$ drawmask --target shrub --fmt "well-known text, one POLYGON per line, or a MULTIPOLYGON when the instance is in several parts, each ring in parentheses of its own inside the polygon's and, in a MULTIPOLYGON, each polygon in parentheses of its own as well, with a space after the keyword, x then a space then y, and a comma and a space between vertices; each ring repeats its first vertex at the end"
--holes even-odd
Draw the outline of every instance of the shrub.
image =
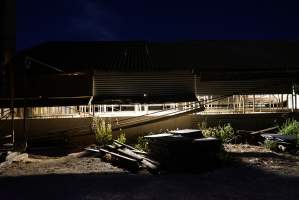
POLYGON ((142 136, 140 136, 137 138, 137 142, 134 147, 139 150, 147 152, 149 151, 148 140, 142 136))
POLYGON ((286 135, 296 135, 297 137, 297 142, 299 145, 299 122, 293 119, 291 120, 289 119, 280 127, 279 132, 286 135))
POLYGON ((230 124, 229 123, 222 126, 219 125, 219 126, 211 128, 209 128, 202 130, 204 136, 207 137, 215 137, 221 140, 222 143, 230 143, 235 138, 235 134, 234 130, 230 124))
POLYGON ((204 119, 200 122, 198 124, 198 128, 202 130, 203 129, 207 129, 207 118, 204 119))
POLYGON ((264 142, 264 145, 267 149, 272 150, 277 150, 278 148, 278 143, 277 142, 272 140, 267 140, 267 138, 264 142))
POLYGON ((107 145, 107 144, 111 144, 113 140, 112 137, 112 130, 111 123, 106 122, 104 119, 98 118, 94 118, 93 121, 93 128, 95 135, 96 139, 96 143, 100 146, 107 145))
POLYGON ((118 141, 120 143, 125 144, 126 142, 126 136, 125 132, 121 129, 120 130, 120 134, 118 138, 115 140, 118 141))

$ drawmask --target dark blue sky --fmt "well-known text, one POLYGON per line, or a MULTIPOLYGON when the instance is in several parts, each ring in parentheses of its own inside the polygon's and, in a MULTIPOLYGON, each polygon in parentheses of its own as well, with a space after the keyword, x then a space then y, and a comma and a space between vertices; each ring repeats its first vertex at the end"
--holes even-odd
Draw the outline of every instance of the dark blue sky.
POLYGON ((224 0, 171 1, 138 0, 134 1, 126 0, 17 0, 17 49, 20 50, 47 41, 58 41, 65 40, 69 41, 104 40, 108 41, 115 40, 137 40, 160 41, 171 41, 217 39, 266 39, 295 40, 299 39, 299 3, 292 3, 289 1, 261 0, 257 1, 253 0, 249 1, 241 0, 236 1, 224 0))

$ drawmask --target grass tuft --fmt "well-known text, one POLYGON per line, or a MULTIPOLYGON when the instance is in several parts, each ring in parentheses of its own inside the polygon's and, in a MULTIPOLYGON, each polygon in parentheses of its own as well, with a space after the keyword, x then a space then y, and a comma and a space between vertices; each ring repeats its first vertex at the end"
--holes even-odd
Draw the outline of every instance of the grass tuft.
POLYGON ((94 118, 93 121, 93 130, 95 134, 96 140, 97 145, 102 146, 110 144, 112 144, 113 140, 112 135, 112 130, 111 123, 105 121, 104 119, 100 118, 94 118))
POLYGON ((279 132, 285 135, 296 135, 297 137, 297 144, 299 144, 299 122, 293 119, 289 119, 280 127, 279 132))
POLYGON ((220 126, 204 129, 203 128, 202 132, 205 137, 215 137, 221 140, 222 143, 231 143, 235 138, 235 134, 234 130, 230 124, 229 123, 222 126, 218 125, 220 126))

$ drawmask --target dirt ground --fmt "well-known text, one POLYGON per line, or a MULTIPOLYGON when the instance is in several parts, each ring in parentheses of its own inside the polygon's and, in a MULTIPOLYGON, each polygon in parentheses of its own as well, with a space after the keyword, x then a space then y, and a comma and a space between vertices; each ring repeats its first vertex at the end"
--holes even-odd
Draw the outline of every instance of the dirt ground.
POLYGON ((10 162, 0 164, 0 199, 110 199, 201 199, 211 200, 216 199, 264 199, 278 200, 290 199, 299 200, 299 156, 271 152, 262 147, 246 145, 226 145, 225 148, 230 153, 234 161, 222 167, 205 172, 197 173, 189 173, 154 175, 147 173, 142 173, 134 174, 104 162, 99 158, 82 156, 81 154, 72 154, 67 156, 57 157, 51 157, 29 154, 25 154, 10 162))

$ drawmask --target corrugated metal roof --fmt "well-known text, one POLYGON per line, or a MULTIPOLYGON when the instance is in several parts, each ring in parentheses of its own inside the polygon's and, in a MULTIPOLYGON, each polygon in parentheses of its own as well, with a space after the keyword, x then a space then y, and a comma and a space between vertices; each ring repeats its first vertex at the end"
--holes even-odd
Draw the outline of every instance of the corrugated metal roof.
POLYGON ((194 101, 196 100, 194 88, 194 80, 195 76, 190 72, 183 71, 169 72, 133 72, 129 73, 113 72, 106 72, 96 71, 94 78, 94 96, 98 101, 111 100, 118 100, 121 102, 163 102, 167 101, 171 102, 182 101, 194 101))
MULTIPOLYGON (((50 106, 64 106, 83 105, 87 105, 89 102, 91 97, 83 97, 73 98, 67 97, 69 98, 28 98, 25 100, 22 98, 18 98, 14 99, 14 107, 25 107, 23 106, 31 107, 50 106)), ((7 98, 3 99, 0 98, 0 108, 8 108, 11 106, 11 102, 10 99, 7 98)))
POLYGON ((235 80, 227 81, 211 81, 201 82, 197 81, 196 88, 196 95, 236 95, 259 94, 288 94, 292 93, 292 82, 288 80, 270 79, 271 80, 253 80, 239 81, 235 80))
POLYGON ((149 42, 51 42, 40 45, 22 52, 16 57, 20 64, 24 62, 24 57, 29 56, 67 71, 74 71, 91 70, 95 69, 105 71, 160 71, 179 70, 186 69, 198 71, 233 70, 287 70, 294 69, 298 70, 299 64, 299 57, 297 56, 299 51, 299 42, 277 41, 198 41, 194 42, 161 43, 149 42))
MULTIPOLYGON (((262 94, 290 93, 294 81, 298 81, 299 73, 299 42, 247 41, 199 41, 195 42, 164 43, 142 42, 54 42, 46 43, 19 53, 14 60, 15 68, 18 72, 15 77, 17 87, 16 97, 23 97, 24 69, 26 58, 31 57, 30 66, 26 71, 28 76, 37 77, 32 79, 32 97, 62 97, 94 96, 94 102, 104 102, 118 100, 122 102, 154 102, 185 101, 194 99, 195 95, 262 94), (73 77, 74 72, 83 72, 87 78, 79 79, 73 77), (72 76, 66 78, 59 78, 60 74, 56 69, 72 76), (39 79, 40 74, 52 76, 54 79, 39 79), (193 78, 195 73, 197 78, 195 83, 193 78)), ((36 104, 41 104, 43 99, 38 99, 36 104)), ((51 102, 50 98, 44 102, 51 102)), ((56 99, 53 103, 57 104, 56 99)))

